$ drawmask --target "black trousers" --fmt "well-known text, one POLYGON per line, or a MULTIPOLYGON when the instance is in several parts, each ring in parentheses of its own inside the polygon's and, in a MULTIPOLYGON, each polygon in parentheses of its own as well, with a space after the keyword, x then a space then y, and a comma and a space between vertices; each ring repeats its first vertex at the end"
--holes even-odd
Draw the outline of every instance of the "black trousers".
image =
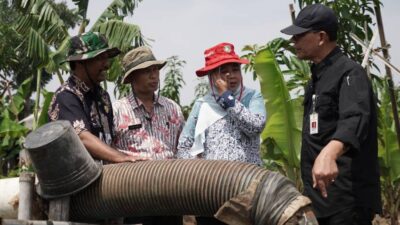
POLYGON ((317 218, 319 225, 372 225, 372 221, 374 218, 374 214, 373 210, 369 208, 359 207, 352 207, 343 210, 331 216, 322 218, 317 218))

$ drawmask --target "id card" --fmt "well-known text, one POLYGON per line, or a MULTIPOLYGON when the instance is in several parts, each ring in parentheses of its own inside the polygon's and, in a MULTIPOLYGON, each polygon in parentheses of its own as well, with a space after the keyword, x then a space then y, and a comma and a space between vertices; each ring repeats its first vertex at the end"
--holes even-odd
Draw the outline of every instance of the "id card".
POLYGON ((315 113, 310 114, 310 134, 318 134, 318 113, 317 113, 313 112, 315 113))

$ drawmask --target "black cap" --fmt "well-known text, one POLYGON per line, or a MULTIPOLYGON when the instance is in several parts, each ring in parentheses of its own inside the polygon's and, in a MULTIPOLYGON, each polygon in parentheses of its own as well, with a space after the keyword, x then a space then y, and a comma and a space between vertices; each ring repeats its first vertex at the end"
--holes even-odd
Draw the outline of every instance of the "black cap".
POLYGON ((313 4, 307 6, 300 11, 297 17, 294 22, 294 24, 281 30, 282 33, 290 35, 296 35, 304 33, 311 30, 320 31, 326 31, 330 33, 336 33, 338 28, 338 21, 336 16, 333 10, 326 6, 321 4, 313 4))

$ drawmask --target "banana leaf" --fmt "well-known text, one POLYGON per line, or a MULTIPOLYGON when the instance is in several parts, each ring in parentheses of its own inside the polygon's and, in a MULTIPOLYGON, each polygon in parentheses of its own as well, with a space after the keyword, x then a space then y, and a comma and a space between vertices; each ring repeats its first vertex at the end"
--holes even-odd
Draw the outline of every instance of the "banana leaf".
POLYGON ((383 179, 387 179, 389 181, 393 184, 400 180, 400 152, 398 148, 397 139, 395 131, 391 109, 391 105, 388 92, 388 86, 386 83, 380 88, 381 94, 381 103, 380 110, 378 115, 379 127, 378 125, 379 137, 379 141, 380 139, 378 154, 380 165, 381 174, 383 179))
MULTIPOLYGON (((278 160, 277 157, 283 157, 280 160, 287 164, 287 168, 291 170, 299 168, 299 160, 301 141, 301 131, 300 126, 302 107, 298 107, 299 103, 291 99, 290 95, 283 76, 275 57, 271 49, 267 47, 256 54, 254 67, 260 81, 261 91, 264 97, 267 113, 267 123, 261 135, 263 143, 269 145, 274 142, 275 147, 273 151, 266 155, 278 160)), ((289 177, 293 178, 294 174, 290 175, 288 170, 289 177)), ((271 149, 270 147, 266 149, 271 149)))
POLYGON ((43 104, 39 118, 38 122, 37 127, 39 127, 43 125, 48 122, 48 115, 47 113, 50 106, 50 104, 54 94, 54 92, 49 92, 45 90, 42 90, 43 93, 42 93, 44 100, 43 104))

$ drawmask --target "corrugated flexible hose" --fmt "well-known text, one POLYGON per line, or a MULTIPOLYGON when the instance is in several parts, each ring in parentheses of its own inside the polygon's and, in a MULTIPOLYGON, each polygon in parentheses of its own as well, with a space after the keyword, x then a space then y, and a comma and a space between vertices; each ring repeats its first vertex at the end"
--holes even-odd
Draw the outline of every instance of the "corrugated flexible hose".
POLYGON ((152 161, 105 165, 103 173, 98 180, 82 191, 72 196, 71 203, 71 219, 75 221, 136 216, 191 215, 214 216, 224 204, 247 191, 251 193, 249 220, 251 224, 282 224, 282 215, 289 213, 288 218, 295 213, 287 208, 293 208, 293 202, 301 196, 294 186, 288 179, 277 173, 272 172, 251 164, 228 161, 200 160, 163 160, 161 161, 152 161), (253 192, 249 191, 251 184, 257 184, 253 192))

